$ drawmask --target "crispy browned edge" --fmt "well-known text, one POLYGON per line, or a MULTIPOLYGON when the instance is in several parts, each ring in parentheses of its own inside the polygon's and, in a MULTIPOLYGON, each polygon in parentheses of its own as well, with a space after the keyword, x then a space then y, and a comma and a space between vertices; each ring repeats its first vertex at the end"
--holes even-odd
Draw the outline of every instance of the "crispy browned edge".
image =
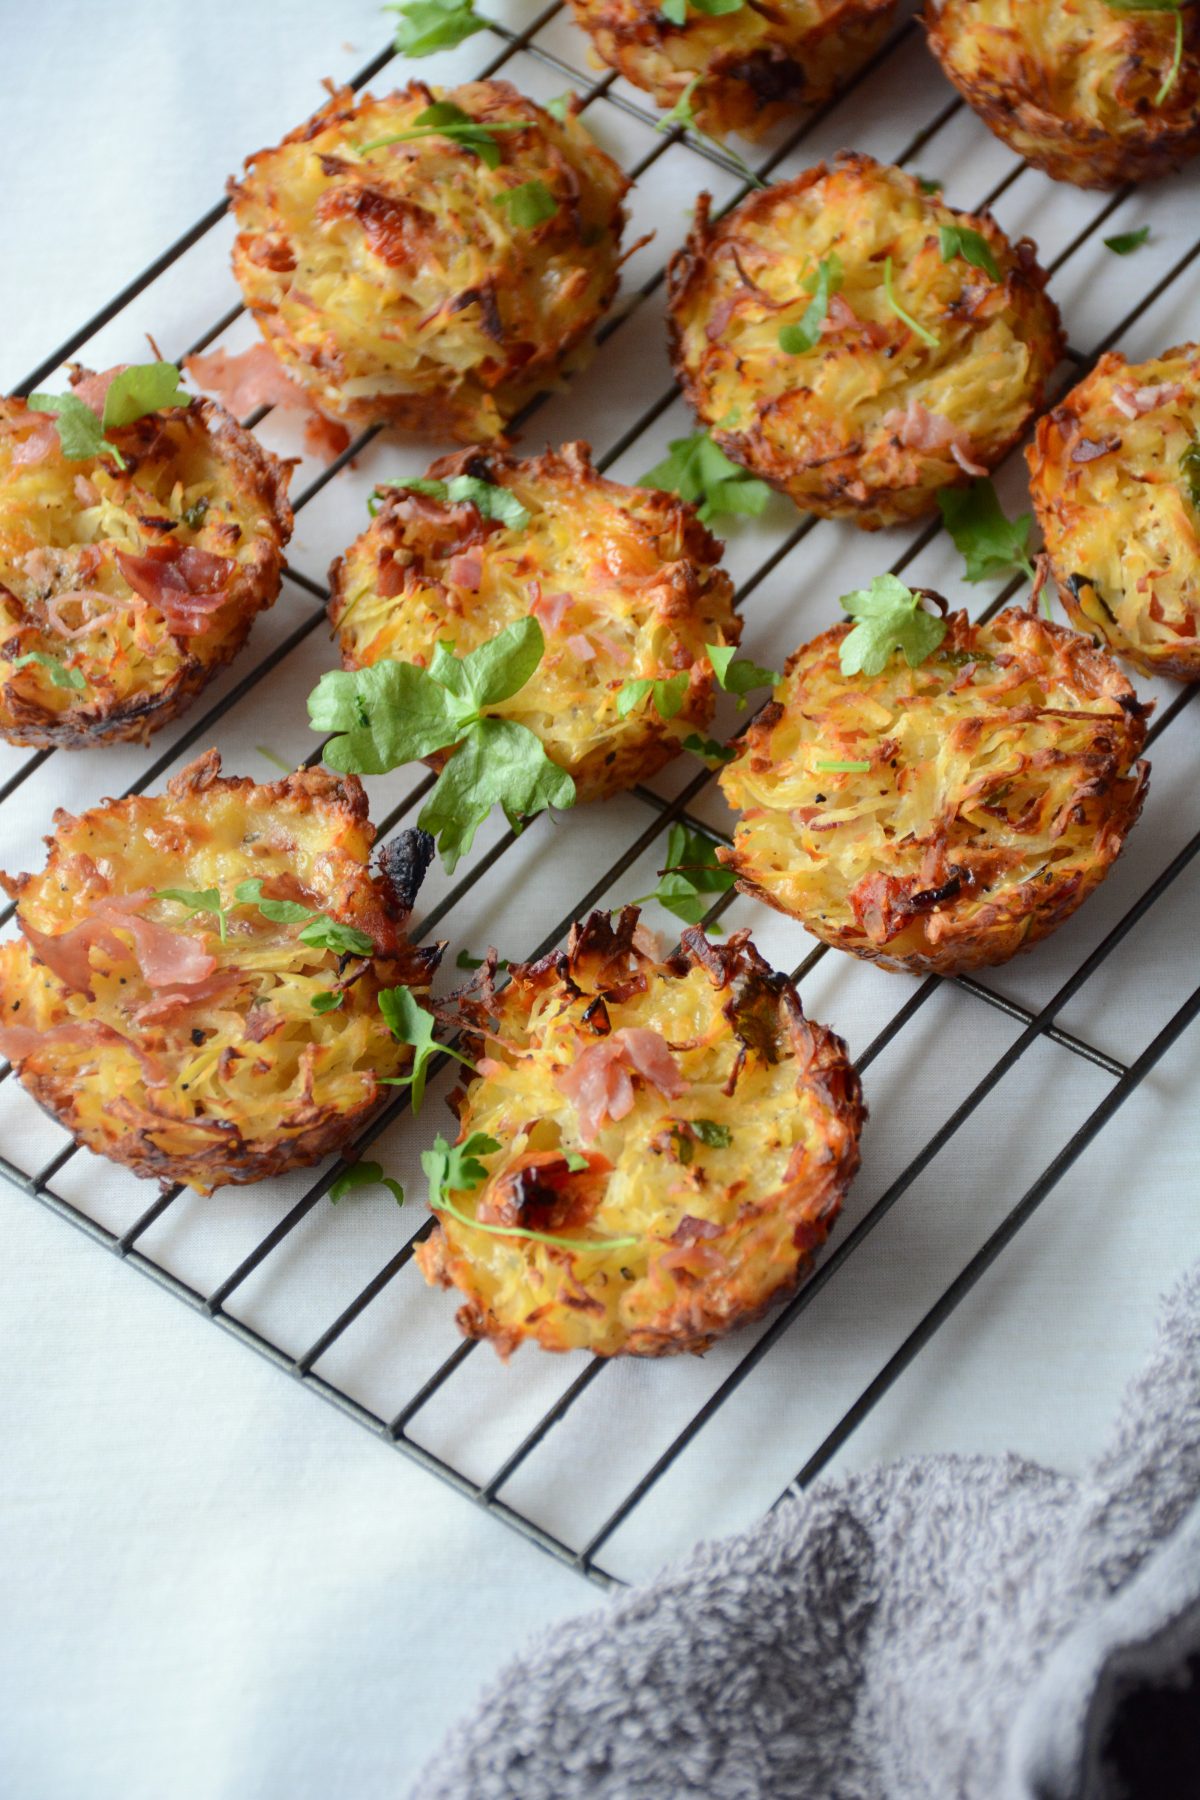
MULTIPOLYGON (((1069 628, 1039 618, 1034 609, 1009 608, 992 625, 1014 616, 1033 617, 1047 634, 1061 643, 1075 677, 1084 688, 1111 694, 1124 716, 1126 773, 1121 773, 1122 754, 1114 751, 1108 767, 1095 777, 1095 793, 1110 796, 1104 851, 1088 874, 1033 888, 1028 882, 1017 889, 1020 906, 1007 905, 1000 919, 988 921, 937 949, 899 954, 889 944, 875 945, 860 930, 832 929, 821 919, 794 913, 757 881, 741 856, 735 835, 733 848, 718 848, 718 859, 736 873, 738 888, 787 916, 800 918, 808 930, 828 944, 889 970, 925 974, 951 975, 1005 962, 1052 934, 1100 883, 1120 853, 1128 833, 1139 817, 1148 786, 1149 764, 1136 761, 1144 744, 1149 707, 1143 705, 1111 655, 1069 628)), ((784 709, 771 700, 747 728, 744 753, 769 755, 769 736, 784 709)), ((948 615, 944 649, 967 652, 981 627, 973 624, 964 611, 948 615)), ((842 622, 798 649, 785 665, 785 676, 814 652, 820 654, 841 641, 853 627, 842 622)), ((935 896, 929 905, 946 908, 935 896)))
MULTIPOLYGON (((319 1161, 348 1142, 375 1112, 388 1091, 378 1086, 368 1101, 347 1111, 313 1106, 302 1131, 275 1141, 248 1142, 231 1122, 185 1122, 188 1130, 211 1133, 212 1149, 181 1158, 158 1149, 145 1130, 129 1129, 119 1154, 108 1141, 96 1145, 75 1128, 73 1085, 56 1078, 55 1071, 30 1068, 40 1052, 34 1051, 14 1064, 19 1078, 34 1100, 80 1143, 141 1176, 165 1184, 193 1182, 205 1192, 223 1185, 252 1183, 319 1161)), ((361 878, 372 890, 371 928, 389 951, 372 965, 380 986, 404 984, 427 989, 439 965, 445 942, 417 947, 402 935, 428 858, 415 846, 415 869, 404 860, 414 845, 387 846, 374 873, 364 864, 361 878)), ((334 776, 319 767, 302 769, 276 782, 260 784, 247 777, 222 777, 219 751, 211 748, 173 777, 165 790, 171 800, 197 799, 216 788, 257 790, 270 803, 283 800, 342 813, 353 825, 363 824, 370 834, 365 791, 355 775, 334 776)), ((34 875, 0 876, 0 885, 17 902, 34 875)), ((119 811, 128 800, 110 798, 89 812, 119 811)), ((49 836, 49 869, 58 856, 58 836, 49 836)), ((57 828, 71 822, 72 816, 59 809, 53 817, 57 828)))
MULTIPOLYGON (((1066 118, 1038 104, 1021 82, 1022 60, 1018 49, 1008 66, 967 78, 953 63, 953 40, 945 28, 945 11, 929 7, 920 17, 931 49, 945 75, 996 136, 1052 178, 1086 188, 1107 188, 1126 182, 1142 182, 1170 173, 1200 151, 1200 100, 1177 122, 1157 106, 1140 116, 1139 129, 1115 137, 1098 126, 1066 118)), ((1200 59, 1200 13, 1185 9, 1185 62, 1200 59)))
MULTIPOLYGON (((604 490, 618 507, 631 489, 596 473, 587 442, 573 441, 526 459, 495 445, 477 445, 439 457, 427 468, 426 477, 444 481, 463 474, 501 486, 504 473, 520 470, 531 479, 567 479, 574 487, 589 486, 604 490)), ((651 707, 641 715, 645 741, 613 762, 613 752, 598 747, 574 772, 577 805, 609 797, 653 776, 681 752, 681 744, 651 707)), ((709 565, 711 581, 727 588, 733 602, 733 584, 721 564, 723 546, 698 519, 695 507, 666 490, 637 488, 639 504, 661 516, 664 526, 673 518, 679 519, 686 558, 697 565, 709 565)), ((401 488, 386 489, 376 517, 352 548, 368 539, 421 551, 420 543, 401 514, 414 497, 401 488)), ((708 724, 716 707, 712 672, 693 664, 693 676, 680 717, 700 730, 708 724)), ((474 521, 464 517, 475 508, 420 496, 421 509, 438 512, 449 522, 457 511, 464 515, 463 548, 485 541, 495 527, 476 513, 474 521)), ((344 573, 346 554, 336 557, 330 567, 328 615, 335 633, 344 607, 344 573)), ((345 644, 340 645, 343 669, 362 667, 345 644)), ((440 770, 450 752, 439 752, 425 759, 429 767, 440 770)), ((741 616, 732 613, 735 632, 741 616)))
MULTIPOLYGON (((843 1040, 825 1026, 806 1019, 797 989, 787 976, 772 970, 753 945, 749 929, 736 930, 723 944, 711 942, 698 926, 682 932, 679 950, 658 965, 670 975, 681 979, 694 967, 704 967, 716 987, 731 989, 727 1009, 736 1032, 733 1012, 772 1008, 786 1029, 798 1067, 797 1090, 812 1089, 829 1117, 828 1160, 792 1178, 759 1204, 795 1212, 796 1266, 753 1306, 714 1305, 701 1282, 656 1325, 638 1326, 617 1349, 596 1354, 655 1357, 686 1352, 701 1354, 729 1331, 753 1323, 796 1291, 829 1234, 860 1161, 859 1139, 867 1116, 860 1080, 843 1040)), ((549 989, 579 992, 575 977, 590 969, 589 988, 617 995, 644 981, 643 968, 656 960, 634 942, 640 909, 628 904, 616 918, 599 910, 572 927, 566 948, 511 969, 511 983, 531 996, 549 989)), ((552 1351, 570 1348, 537 1331, 519 1332, 490 1323, 485 1309, 469 1296, 455 1316, 465 1338, 489 1338, 504 1358, 526 1340, 552 1351)), ((493 989, 496 967, 493 952, 478 976, 458 997, 466 1023, 463 1042, 469 1054, 481 1055, 484 1041, 472 1031, 494 1025, 493 989)), ((424 1276, 433 1286, 456 1286, 448 1271, 447 1241, 437 1223, 415 1254, 424 1276)), ((459 1111, 461 1139, 468 1092, 461 1088, 451 1098, 459 1111)))
MULTIPOLYGON (((540 346, 532 356, 509 354, 507 368, 490 384, 472 381, 461 406, 449 395, 402 394, 366 396, 348 402, 339 397, 336 409, 324 393, 321 406, 348 424, 364 428, 375 424, 417 438, 448 436, 471 444, 479 433, 470 397, 490 394, 508 423, 523 404, 543 389, 569 360, 586 357, 589 338, 617 295, 622 258, 617 259, 610 282, 592 312, 582 314, 576 326, 554 344, 540 346)), ((323 131, 353 119, 360 107, 374 103, 374 96, 344 87, 331 91, 329 99, 310 118, 285 135, 279 142, 245 157, 244 168, 253 175, 255 163, 289 144, 308 142, 323 131)), ((550 119, 543 107, 506 80, 488 79, 457 83, 448 93, 468 85, 491 90, 490 107, 518 104, 532 111, 535 119, 550 119)), ((254 234, 239 229, 231 254, 233 272, 267 344, 274 350, 270 314, 251 302, 239 271, 254 234)), ((632 181, 594 139, 591 150, 620 176, 611 223, 615 249, 619 246, 626 218, 623 201, 632 181)), ((418 98, 432 105, 435 95, 424 81, 414 80, 385 99, 418 98)), ((226 189, 235 218, 250 178, 229 177, 226 189)), ((473 154, 463 145, 457 151, 470 161, 473 154)), ((485 120, 492 114, 485 108, 480 116, 485 120)), ((281 358, 281 365, 290 373, 289 364, 281 358)))
POLYGON ((27 722, 16 729, 0 727, 0 734, 14 744, 43 748, 80 749, 121 741, 147 742, 152 734, 184 712, 195 696, 241 651, 258 614, 273 605, 280 588, 283 554, 295 523, 287 493, 293 462, 274 457, 215 400, 195 397, 184 406, 168 408, 119 429, 120 446, 132 471, 140 454, 150 453, 160 420, 196 416, 243 490, 262 503, 275 526, 271 537, 255 536, 252 559, 236 566, 229 597, 237 606, 236 629, 215 654, 205 658, 190 653, 164 687, 131 697, 115 707, 81 707, 58 715, 10 689, 5 698, 9 709, 27 722))
MULTIPOLYGON (((1184 682, 1200 681, 1200 646, 1190 653, 1150 652, 1119 631, 1113 637, 1104 622, 1087 615, 1079 601, 1079 586, 1087 586, 1108 612, 1102 594, 1085 576, 1064 566, 1055 556, 1052 527, 1064 502, 1048 500, 1042 484, 1047 465, 1056 464, 1068 472, 1071 468, 1069 444, 1088 413, 1091 393, 1096 383, 1121 370, 1135 368, 1121 352, 1109 350, 1057 406, 1038 421, 1034 442, 1024 450, 1030 474, 1030 494, 1060 599, 1076 629, 1094 639, 1100 635, 1115 654, 1149 677, 1169 676, 1184 682)), ((1189 342, 1164 350, 1156 361, 1196 353, 1197 345, 1189 342)))
MULTIPOLYGON (((794 115, 800 106, 819 104, 833 96, 884 37, 896 9, 896 0, 844 0, 805 34, 805 46, 821 46, 826 40, 857 32, 862 54, 833 80, 818 81, 812 77, 811 68, 774 42, 746 55, 734 50, 711 57, 693 102, 701 126, 713 133, 737 132, 754 138, 794 115)), ((652 94, 659 106, 670 106, 678 96, 644 79, 636 52, 647 48, 662 55, 669 40, 687 29, 671 23, 654 4, 637 5, 636 0, 602 0, 598 6, 585 0, 571 0, 576 21, 592 40, 598 56, 637 87, 652 94)))
MULTIPOLYGON (((711 196, 704 192, 698 197, 693 225, 684 244, 669 260, 667 322, 670 358, 686 400, 710 434, 730 458, 794 499, 796 506, 823 516, 852 518, 862 529, 873 530, 935 512, 940 488, 966 485, 972 478, 961 471, 952 481, 940 476, 937 487, 923 487, 917 478, 926 455, 914 449, 909 455, 915 478, 905 485, 871 486, 861 478, 866 456, 847 453, 833 458, 776 459, 761 440, 761 433, 724 430, 705 418, 700 391, 687 366, 677 314, 689 298, 692 287, 703 280, 710 248, 755 213, 771 210, 783 198, 800 195, 832 172, 824 161, 791 179, 751 193, 721 219, 711 220, 711 196), (815 468, 827 470, 819 485, 825 493, 792 495, 789 482, 815 468)), ((1027 238, 1012 243, 989 215, 953 210, 969 229, 999 233, 1018 259, 1008 278, 1045 312, 1048 337, 1042 372, 1018 425, 988 459, 994 467, 1021 438, 1043 403, 1045 387, 1066 345, 1058 307, 1044 288, 1049 277, 1036 260, 1036 247, 1027 238)), ((866 153, 840 152, 831 168, 840 173, 867 174, 883 165, 866 153)))

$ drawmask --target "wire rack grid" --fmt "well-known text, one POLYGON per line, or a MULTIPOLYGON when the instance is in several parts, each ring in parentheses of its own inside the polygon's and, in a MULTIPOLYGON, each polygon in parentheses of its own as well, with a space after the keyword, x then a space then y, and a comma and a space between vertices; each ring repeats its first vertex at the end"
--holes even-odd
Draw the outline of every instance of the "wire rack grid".
MULTIPOLYGON (((801 981, 807 1008, 849 1037, 875 1113, 864 1171, 827 1256, 787 1306, 698 1361, 634 1367, 569 1356, 502 1366, 452 1334, 450 1302, 423 1289, 410 1258, 429 1228, 380 1198, 335 1210, 322 1203, 343 1166, 368 1152, 408 1176, 433 1128, 396 1100, 337 1163, 203 1202, 178 1188, 159 1193, 96 1160, 39 1117, 0 1070, 0 1127, 19 1150, 0 1159, 6 1177, 382 1438, 590 1579, 607 1586, 716 1525, 743 1521, 825 1469, 1197 1016, 1200 987, 1183 999, 1153 951, 1183 916, 1200 834, 1183 719, 1195 690, 1143 684, 1157 703, 1148 821, 1100 895, 1046 947, 989 979, 909 981, 828 953, 798 927, 731 893, 708 916, 753 924, 760 947, 801 981), (1055 1135, 1032 1148, 1020 1119, 1048 1083, 1061 1096, 1055 1135), (988 1201, 964 1206, 981 1156, 989 1159, 988 1201)), ((762 178, 793 173, 846 144, 941 178, 954 205, 992 208, 1011 235, 1034 235, 1071 331, 1063 389, 1112 344, 1143 355, 1188 335, 1188 272, 1200 254, 1193 178, 1157 190, 1099 195, 1055 187, 1000 146, 943 83, 907 19, 840 97, 746 154, 762 178), (1134 283, 1114 277, 1102 230, 1150 220, 1154 229, 1134 283)), ((499 73, 539 100, 570 86, 582 93, 588 124, 635 178, 632 224, 658 233, 630 262, 624 296, 600 333, 597 360, 562 393, 540 397, 519 421, 525 438, 591 437, 600 469, 634 480, 688 424, 665 360, 660 302, 666 262, 702 185, 726 208, 747 190, 736 161, 708 142, 665 131, 645 99, 612 75, 585 73, 585 41, 557 2, 539 10, 518 4, 455 51, 413 67, 382 50, 355 77, 452 81, 499 73)), ((53 805, 146 790, 214 741, 234 768, 252 768, 266 730, 291 762, 320 758, 305 739, 303 697, 328 661, 321 569, 361 529, 363 500, 380 476, 423 470, 426 455, 366 431, 327 468, 302 461, 286 590, 237 665, 150 752, 118 746, 83 760, 48 752, 0 752, 6 866, 29 866, 53 805)), ((532 957, 561 941, 574 918, 652 886, 668 825, 680 818, 722 839, 729 824, 710 774, 672 766, 657 781, 582 817, 539 818, 522 834, 487 826, 458 881, 433 876, 417 936, 532 957)), ((834 616, 836 596, 889 566, 980 610, 937 524, 874 535, 800 515, 780 501, 731 536, 727 552, 754 657, 776 660, 834 616)), ((228 304, 226 205, 213 207, 19 384, 29 392, 80 353, 96 367, 130 355, 145 329, 184 352, 253 341, 242 307, 228 304)), ((410 818, 434 779, 400 771, 372 787, 381 836, 410 818)), ((263 408, 247 420, 273 449, 295 454, 291 425, 263 408)), ((1009 504, 1021 493, 1018 454, 996 476, 1009 504)), ((1013 583, 987 601, 991 613, 1017 591, 1013 583)))

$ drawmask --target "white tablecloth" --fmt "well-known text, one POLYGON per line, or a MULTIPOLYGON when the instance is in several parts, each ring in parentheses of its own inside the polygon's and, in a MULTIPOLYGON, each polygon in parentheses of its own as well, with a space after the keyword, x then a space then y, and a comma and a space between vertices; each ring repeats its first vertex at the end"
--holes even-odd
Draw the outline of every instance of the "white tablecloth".
MULTIPOLYGON (((597 1592, 371 1438, 28 1199, 3 1190, 0 1271, 0 1791, 27 1800, 192 1800, 396 1795, 482 1681, 531 1630, 600 1599, 597 1592)), ((0 380, 10 385, 210 203, 241 156, 290 127, 316 102, 318 77, 350 73, 384 42, 388 24, 370 4, 194 7, 130 0, 118 12, 70 3, 34 9, 4 6, 6 168, 0 380)), ((1120 1386, 1150 1343, 1154 1295, 1200 1247, 1190 1095, 1200 1043, 1179 1045, 855 1438, 843 1461, 938 1448, 1015 1449, 1075 1469, 1098 1442, 1120 1386)), ((613 1563, 633 1574, 690 1537, 752 1518, 798 1467, 838 1408, 859 1391, 1012 1199, 1105 1091, 1106 1079, 1060 1050, 1037 1049, 810 1312, 780 1374, 777 1350, 714 1428, 708 1462, 689 1453, 613 1563)), ((967 1086, 1012 1035, 998 1014, 941 1001, 873 1067, 864 1206, 959 1096, 943 1072, 949 1043, 967 1086)), ((620 1370, 606 1404, 623 1408, 631 1461, 604 1490, 611 1415, 584 1408, 558 1429, 569 1480, 528 1471, 513 1497, 567 1530, 582 1481, 610 1504, 659 1448, 658 1406, 675 1429, 727 1363, 620 1370)), ((1063 937, 995 982, 1029 1001, 1050 992, 1196 825, 1195 717, 1187 713, 1165 738, 1136 854, 1063 937)), ((1069 1009, 1069 1025, 1126 1058, 1147 1043, 1193 979, 1194 907, 1176 895, 1122 949, 1117 966, 1069 1009)), ((381 1259, 393 1216, 375 1199, 320 1215, 302 1293, 261 1272, 240 1312, 301 1349, 336 1310, 312 1298, 327 1280, 339 1305, 381 1259)), ((1111 230, 1154 216, 1155 244, 1125 264, 1101 250, 1070 262, 1055 285, 1075 341, 1088 348, 1196 229, 1195 178, 1121 207, 1111 230)), ((815 534, 748 641, 761 661, 786 652, 861 575, 886 565, 901 541, 815 534), (822 597, 798 623, 797 581, 822 597)), ((136 331, 152 329, 169 355, 233 299, 221 236, 172 283, 104 335, 96 361, 137 354, 136 331)), ((660 299, 622 332, 621 380, 582 388, 583 419, 557 401, 543 429, 609 439, 662 379, 660 299)), ((250 1197, 191 1207, 146 1245, 171 1266, 218 1281, 265 1228, 250 1197)), ((53 804, 132 780, 141 754, 117 750, 73 764, 60 756, 3 817, 3 866, 27 867, 53 804)), ((862 1047, 906 989, 832 957, 805 998, 862 1047)), ((921 57, 840 139, 893 154, 949 92, 921 57)), ((531 925, 515 884, 498 879, 454 934, 456 942, 528 949, 579 879, 568 867, 531 925)), ((987 190, 1007 155, 965 114, 920 153, 962 206, 987 190)), ((1060 249, 1099 202, 1024 176, 997 207, 1002 222, 1060 249)), ((292 555, 312 575, 360 524, 362 489, 401 453, 365 457, 352 506, 317 504, 303 517, 292 555)), ((297 756, 307 748, 298 677, 221 737, 231 761, 259 740, 297 756)), ((481 1474, 501 1460, 477 1405, 436 1409, 424 1440, 481 1474)), ((673 150, 644 184, 661 237, 631 278, 650 272, 695 185, 695 163, 673 150)), ((527 1394, 534 1411, 569 1374, 525 1352, 506 1373, 478 1354, 467 1366, 485 1396, 527 1394)), ((373 1404, 400 1327, 394 1310, 330 1373, 373 1404)), ((1198 331, 1193 302, 1175 295, 1133 334, 1139 354, 1198 331)), ((81 1161, 77 1194, 100 1217, 132 1217, 98 1165, 81 1161)), ((414 71, 433 80, 477 67, 497 46, 480 38, 414 71)), ((632 802, 590 826, 608 853, 645 822, 632 802)), ((757 914, 765 949, 785 965, 803 952, 802 933, 757 914)), ((42 1127, 10 1097, 0 1115, 10 1155, 42 1127)), ((627 161, 654 140, 612 111, 603 123, 627 161)), ((955 559, 935 545, 920 568, 960 600, 955 559)), ((527 62, 513 76, 544 96, 568 84, 527 62)), ((561 20, 542 37, 581 62, 583 41, 561 20)), ((430 1296, 439 1355, 453 1343, 447 1302, 430 1296)), ((744 532, 730 546, 735 571, 758 560, 744 532)), ((319 633, 301 675, 324 665, 319 633)), ((536 830, 513 856, 541 855, 536 830)), ((685 424, 673 408, 658 437, 685 424)))

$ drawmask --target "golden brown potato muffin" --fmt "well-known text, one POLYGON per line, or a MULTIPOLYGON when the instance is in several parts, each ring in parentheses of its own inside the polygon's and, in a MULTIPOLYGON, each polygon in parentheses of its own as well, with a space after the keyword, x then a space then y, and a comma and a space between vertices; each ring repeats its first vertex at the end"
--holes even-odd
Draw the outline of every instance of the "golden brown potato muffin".
POLYGON ((1012 246, 991 217, 957 213, 906 173, 862 155, 848 154, 746 198, 717 222, 702 194, 690 238, 671 264, 669 313, 673 361, 688 400, 728 456, 790 495, 798 506, 825 516, 847 516, 869 530, 934 510, 939 489, 988 473, 1035 415, 1063 344, 1056 307, 1043 291, 1045 277, 1028 240, 1012 246))
POLYGON ((1161 176, 1200 150, 1200 10, 1193 3, 1149 11, 1091 0, 930 0, 925 17, 929 43, 948 78, 997 136, 1028 161, 1055 178, 1092 189, 1161 176))
POLYGON ((439 1209, 437 1228, 415 1253, 427 1280, 465 1293, 457 1321, 467 1337, 488 1337, 503 1356, 528 1339, 547 1349, 655 1356, 703 1349, 792 1293, 828 1234, 859 1161, 858 1141, 865 1116, 858 1079, 839 1037, 806 1019, 788 977, 772 972, 742 930, 716 946, 697 927, 684 930, 681 950, 663 962, 638 926, 637 907, 626 907, 615 924, 602 912, 573 928, 567 949, 515 969, 503 992, 495 995, 487 968, 478 997, 463 1003, 478 1035, 468 1039, 479 1073, 457 1097, 461 1144, 482 1133, 481 1185, 447 1193, 459 1216, 439 1209))
POLYGON ((1055 930, 1103 879, 1140 811, 1149 769, 1136 761, 1145 739, 1145 710, 1113 660, 1076 634, 1023 610, 1008 610, 988 624, 973 625, 962 612, 950 616, 942 645, 915 668, 894 654, 878 677, 842 675, 838 649, 852 628, 840 624, 797 651, 775 696, 747 731, 744 751, 719 777, 728 800, 741 814, 732 850, 717 853, 736 873, 739 887, 796 918, 823 941, 891 969, 950 974, 1005 961, 1055 930))
POLYGON ((482 81, 441 92, 418 82, 379 100, 343 89, 279 146, 248 158, 248 175, 230 188, 238 229, 233 269, 267 342, 320 408, 355 424, 386 423, 423 434, 472 440, 494 438, 523 403, 555 379, 569 356, 586 343, 617 290, 626 177, 570 113, 562 123, 503 81, 482 81))
POLYGON ((1027 450, 1032 496, 1059 592, 1075 626, 1099 638, 1147 674, 1200 680, 1200 345, 1189 343, 1142 364, 1130 364, 1120 353, 1110 352, 1038 426, 1035 443, 1027 450))
POLYGON ((410 1053, 393 1038, 377 1006, 380 989, 401 984, 426 993, 441 950, 410 947, 401 930, 433 846, 412 833, 389 845, 375 874, 367 867, 373 835, 359 781, 308 768, 269 785, 220 776, 220 758, 211 750, 170 782, 165 795, 108 801, 80 816, 57 812, 47 867, 39 874, 4 877, 23 935, 0 945, 0 1047, 33 1097, 82 1144, 145 1177, 187 1184, 204 1194, 225 1183, 248 1183, 317 1161, 352 1138, 385 1094, 380 1078, 401 1073, 410 1053), (239 899, 235 890, 245 881, 261 883, 258 900, 239 899))
POLYGON ((577 22, 589 33, 599 57, 666 108, 674 107, 692 82, 691 106, 701 130, 719 139, 734 131, 753 137, 807 105, 828 99, 883 40, 895 10, 895 0, 776 0, 769 6, 747 0, 734 0, 727 11, 703 11, 678 0, 683 22, 668 17, 658 0, 571 0, 577 22))
POLYGON ((461 657, 525 616, 537 617, 547 643, 541 664, 518 693, 488 710, 535 731, 551 759, 574 778, 578 802, 607 797, 651 776, 680 751, 685 736, 708 725, 715 706, 715 680, 704 646, 738 644, 742 623, 732 609, 733 584, 719 565, 722 545, 697 521, 693 507, 664 492, 619 484, 596 475, 585 443, 524 460, 497 450, 471 449, 434 462, 425 481, 466 478, 513 494, 528 518, 514 526, 484 514, 471 499, 444 499, 399 487, 381 489, 384 500, 371 526, 332 567, 330 612, 346 668, 361 668, 386 657, 426 667, 438 639, 452 641, 461 657), (675 678, 688 671, 677 714, 665 720, 649 695, 622 716, 617 697, 631 680, 675 678))
MULTIPOLYGON (((175 717, 242 647, 257 613, 273 604, 279 589, 282 555, 294 523, 286 495, 291 466, 271 456, 216 403, 205 399, 163 409, 108 432, 127 464, 123 470, 109 453, 71 461, 64 455, 53 417, 17 399, 0 399, 0 734, 16 744, 72 748, 125 739, 143 740, 175 717)), ((97 376, 78 370, 74 390, 99 409, 115 370, 97 376)))

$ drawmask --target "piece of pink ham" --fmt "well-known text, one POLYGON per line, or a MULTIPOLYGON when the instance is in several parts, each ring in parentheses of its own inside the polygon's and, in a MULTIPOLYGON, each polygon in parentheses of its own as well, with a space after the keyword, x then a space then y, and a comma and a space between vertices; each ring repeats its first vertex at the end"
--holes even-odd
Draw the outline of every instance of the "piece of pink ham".
POLYGON ((240 353, 232 355, 222 350, 187 357, 183 368, 199 388, 216 395, 233 415, 241 421, 262 405, 309 415, 305 425, 305 449, 329 463, 349 445, 351 435, 343 425, 329 418, 316 407, 306 390, 289 376, 267 344, 259 343, 240 353))
POLYGON ((530 614, 538 620, 546 634, 555 634, 560 628, 565 614, 572 602, 572 596, 566 592, 542 597, 540 590, 530 607, 530 614))
POLYGON ((556 1077, 556 1086, 576 1107, 580 1137, 584 1143, 592 1143, 605 1120, 619 1121, 633 1109, 635 1095, 631 1072, 657 1088, 668 1099, 678 1098, 689 1086, 661 1034, 647 1028, 622 1028, 584 1050, 572 1067, 556 1077))
POLYGON ((1162 405, 1170 404, 1182 393, 1182 386, 1177 383, 1163 383, 1135 389, 1125 384, 1116 385, 1113 392, 1113 404, 1125 417, 1132 420, 1162 405))
POLYGON ((199 940, 141 918, 137 910, 154 897, 148 888, 128 895, 105 896, 96 902, 90 915, 64 933, 46 935, 19 918, 21 930, 37 956, 67 987, 93 998, 90 948, 97 943, 117 958, 127 955, 127 947, 115 935, 113 927, 128 928, 134 940, 134 954, 145 979, 152 987, 194 987, 211 975, 218 965, 199 940))
POLYGON ((0 1053, 16 1065, 41 1048, 60 1043, 107 1045, 119 1044, 128 1049, 138 1060, 148 1087, 160 1086, 168 1077, 157 1059, 130 1039, 101 1021, 66 1020, 57 1023, 42 1031, 26 1026, 0 1026, 0 1053))
POLYGON ((173 631, 183 635, 197 635, 208 628, 212 615, 222 606, 235 565, 232 560, 191 546, 181 547, 174 541, 153 547, 142 556, 118 550, 115 560, 125 581, 138 596, 158 608, 173 631))
POLYGON ((905 410, 892 408, 882 419, 883 428, 895 432, 901 444, 906 447, 930 451, 947 449, 964 472, 976 476, 986 476, 987 469, 973 460, 964 442, 963 434, 942 415, 913 399, 905 410))

